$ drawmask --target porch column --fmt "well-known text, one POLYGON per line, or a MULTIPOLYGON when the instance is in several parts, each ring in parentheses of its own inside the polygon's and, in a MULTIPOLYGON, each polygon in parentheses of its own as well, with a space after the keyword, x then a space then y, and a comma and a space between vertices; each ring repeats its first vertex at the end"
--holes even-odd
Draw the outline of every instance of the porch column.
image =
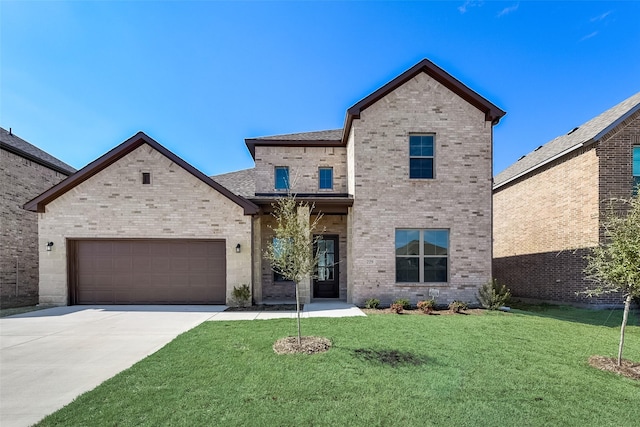
MULTIPOLYGON (((299 285, 300 299, 300 303, 307 304, 311 303, 312 287, 312 279, 308 277, 303 279, 299 285)), ((310 214, 310 210, 308 206, 306 207, 298 207, 297 212, 299 220, 300 220, 306 224, 306 232, 309 233, 310 214)), ((312 251, 313 249, 309 247, 309 251, 312 251)))
POLYGON ((262 220, 261 215, 255 215, 252 219, 252 292, 253 302, 260 305, 263 301, 262 290, 262 258, 263 260, 262 251, 262 220))

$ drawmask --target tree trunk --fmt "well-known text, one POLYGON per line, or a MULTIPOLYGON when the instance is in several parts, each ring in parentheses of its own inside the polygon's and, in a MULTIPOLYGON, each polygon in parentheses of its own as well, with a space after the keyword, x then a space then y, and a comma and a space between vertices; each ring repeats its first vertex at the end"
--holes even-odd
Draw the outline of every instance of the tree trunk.
POLYGON ((297 318, 297 339, 298 347, 301 347, 301 329, 300 314, 299 293, 299 284, 296 280, 295 285, 296 304, 297 318))
POLYGON ((624 337, 626 325, 627 324, 631 301, 632 299, 631 294, 628 294, 625 301, 622 324, 621 327, 621 331, 619 347, 618 354, 617 363, 618 367, 622 365, 622 356, 624 341, 624 337))

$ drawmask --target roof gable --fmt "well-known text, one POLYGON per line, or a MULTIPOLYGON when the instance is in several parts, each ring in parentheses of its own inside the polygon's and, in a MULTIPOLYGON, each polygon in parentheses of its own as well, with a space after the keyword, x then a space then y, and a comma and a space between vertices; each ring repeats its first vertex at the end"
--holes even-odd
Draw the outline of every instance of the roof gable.
POLYGON ((138 133, 91 163, 86 166, 79 171, 25 204, 24 209, 36 212, 43 213, 47 204, 116 162, 142 145, 147 144, 179 166, 244 209, 244 213, 248 215, 257 213, 259 209, 255 204, 233 193, 198 170, 166 148, 142 132, 138 133))
POLYGON ((53 170, 68 176, 76 172, 74 168, 42 150, 3 128, 0 128, 0 148, 1 148, 35 162, 53 170))
POLYGON ((494 126, 506 113, 436 65, 427 59, 424 59, 418 63, 348 109, 346 115, 342 141, 346 144, 350 131, 352 121, 359 118, 361 112, 398 88, 419 74, 424 72, 450 90, 475 107, 485 113, 485 120, 490 121, 494 126))
POLYGON ((341 129, 271 136, 256 138, 246 138, 245 142, 253 158, 255 159, 255 146, 293 146, 297 147, 320 146, 346 146, 353 120, 359 118, 361 112, 401 86, 419 74, 424 72, 469 103, 485 113, 485 119, 495 125, 506 113, 427 59, 424 59, 357 103, 347 110, 344 127, 341 129))
POLYGON ((583 124, 537 148, 532 152, 522 157, 516 162, 494 177, 494 190, 551 162, 575 150, 599 141, 640 110, 640 92, 639 92, 583 124))

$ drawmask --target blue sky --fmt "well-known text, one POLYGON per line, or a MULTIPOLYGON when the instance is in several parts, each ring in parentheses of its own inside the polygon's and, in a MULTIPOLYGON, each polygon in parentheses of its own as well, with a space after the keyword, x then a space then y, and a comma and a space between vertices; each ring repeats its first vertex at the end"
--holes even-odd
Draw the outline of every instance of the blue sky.
POLYGON ((141 130, 207 174, 217 174, 250 167, 254 164, 243 142, 246 137, 341 128, 347 108, 422 59, 426 57, 508 113, 494 130, 494 172, 499 172, 530 151, 640 91, 640 1, 547 2, 543 1, 352 2, 82 1, 0 1, 0 125, 78 169, 141 130))

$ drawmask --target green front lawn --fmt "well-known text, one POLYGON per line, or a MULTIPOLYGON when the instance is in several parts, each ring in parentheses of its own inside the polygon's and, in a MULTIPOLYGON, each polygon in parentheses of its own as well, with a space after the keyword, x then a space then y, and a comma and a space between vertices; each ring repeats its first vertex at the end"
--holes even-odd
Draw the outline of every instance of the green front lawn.
MULTIPOLYGON (((41 426, 118 426, 141 425, 201 426, 216 425, 259 426, 415 426, 620 426, 637 424, 640 382, 588 367, 587 358, 594 354, 613 356, 617 352, 618 327, 598 326, 529 314, 489 312, 483 315, 373 315, 365 318, 303 319, 303 334, 329 337, 334 345, 327 353, 312 355, 276 355, 271 348, 276 339, 296 333, 294 320, 208 322, 182 335, 161 350, 79 398, 71 404, 43 420, 41 426)), ((640 326, 630 326, 627 333, 626 357, 640 363, 640 326)))

